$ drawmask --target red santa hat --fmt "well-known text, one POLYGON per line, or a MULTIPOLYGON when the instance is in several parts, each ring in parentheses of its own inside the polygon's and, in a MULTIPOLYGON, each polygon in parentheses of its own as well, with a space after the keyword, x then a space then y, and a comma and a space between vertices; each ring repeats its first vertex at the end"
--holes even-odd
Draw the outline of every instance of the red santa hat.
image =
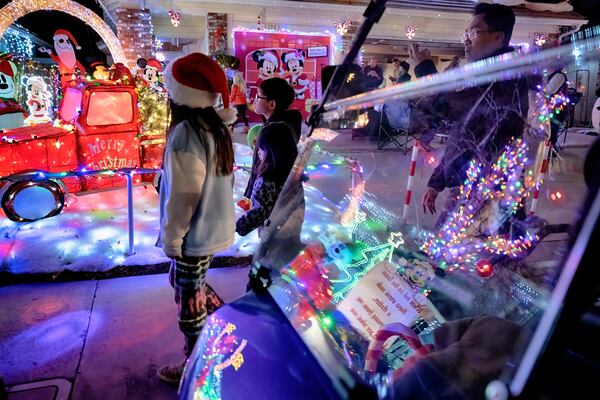
POLYGON ((284 53, 282 59, 285 64, 287 64, 289 60, 294 59, 301 60, 299 61, 304 61, 305 59, 304 54, 302 50, 295 50, 297 51, 286 53, 284 53))
POLYGON ((81 48, 78 44, 73 36, 69 31, 63 29, 60 29, 56 30, 53 36, 54 39, 56 36, 63 35, 68 37, 68 38, 75 47, 75 49, 80 50, 81 48))
POLYGON ((162 72, 162 65, 158 60, 154 59, 148 59, 147 61, 146 68, 152 68, 158 70, 158 72, 162 72))
POLYGON ((261 60, 265 60, 270 62, 276 66, 279 64, 277 56, 275 52, 271 51, 264 51, 259 54, 258 58, 259 62, 261 60))
POLYGON ((0 73, 2 73, 13 78, 14 78, 15 75, 17 70, 16 66, 11 60, 10 62, 10 57, 4 57, 0 59, 0 73))
POLYGON ((226 76, 220 66, 209 57, 200 53, 192 53, 176 59, 168 64, 163 75, 164 84, 172 101, 177 104, 195 108, 214 107, 217 103, 219 94, 225 108, 216 112, 226 124, 236 121, 236 110, 229 108, 229 94, 226 76))

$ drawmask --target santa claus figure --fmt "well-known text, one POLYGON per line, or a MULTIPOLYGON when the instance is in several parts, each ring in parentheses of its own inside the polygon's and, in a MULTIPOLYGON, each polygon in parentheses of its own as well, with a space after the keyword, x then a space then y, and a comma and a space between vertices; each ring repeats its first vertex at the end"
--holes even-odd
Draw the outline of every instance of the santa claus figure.
POLYGON ((308 89, 309 82, 306 75, 303 73, 305 56, 304 52, 300 49, 295 51, 283 53, 281 57, 283 64, 286 70, 286 74, 285 76, 294 89, 296 94, 296 99, 302 100, 306 97, 304 92, 308 89))
POLYGON ((1 59, 0 60, 0 129, 9 129, 24 126, 25 110, 15 100, 16 85, 15 84, 14 78, 17 71, 16 65, 6 57, 1 59))
POLYGON ((49 54, 53 61, 57 62, 61 76, 61 85, 63 89, 67 86, 69 82, 77 78, 77 69, 81 75, 85 73, 85 69, 81 63, 76 60, 75 49, 80 50, 81 48, 75 40, 72 34, 68 31, 63 29, 58 29, 54 34, 53 38, 56 55, 53 54, 51 50, 45 47, 38 48, 40 51, 49 54))

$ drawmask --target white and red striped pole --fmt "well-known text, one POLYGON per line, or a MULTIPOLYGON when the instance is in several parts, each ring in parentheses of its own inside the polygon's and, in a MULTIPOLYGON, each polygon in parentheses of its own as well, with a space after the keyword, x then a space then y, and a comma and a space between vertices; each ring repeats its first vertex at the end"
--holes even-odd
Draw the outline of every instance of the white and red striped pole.
POLYGON ((419 149, 419 141, 415 140, 412 151, 411 161, 409 175, 407 185, 405 201, 402 217, 402 223, 406 223, 408 215, 409 208, 412 196, 414 177, 416 169, 417 160, 419 149))
POLYGON ((530 211, 530 215, 534 215, 536 213, 540 191, 540 187, 543 181, 543 179, 548 169, 550 153, 551 146, 551 142, 549 140, 544 143, 544 149, 542 155, 543 159, 541 165, 540 170, 537 176, 534 189, 533 198, 530 211))

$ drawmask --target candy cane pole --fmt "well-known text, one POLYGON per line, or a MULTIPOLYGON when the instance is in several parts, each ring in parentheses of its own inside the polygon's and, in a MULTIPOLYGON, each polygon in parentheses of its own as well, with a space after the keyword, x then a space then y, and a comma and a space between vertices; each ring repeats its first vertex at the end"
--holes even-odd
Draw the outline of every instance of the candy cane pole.
POLYGON ((412 151, 411 161, 409 175, 407 185, 405 201, 402 217, 402 222, 406 223, 408 215, 409 207, 411 201, 415 171, 416 171, 416 164, 418 155, 419 147, 419 142, 415 140, 412 151))
POLYGON ((530 215, 534 215, 537 209, 538 202, 540 190, 541 185, 544 177, 547 172, 548 168, 550 153, 551 145, 550 141, 545 141, 544 148, 542 156, 543 158, 541 165, 540 171, 537 176, 534 189, 533 198, 530 211, 530 215))
POLYGON ((365 359, 365 371, 371 372, 375 372, 377 368, 377 364, 383 354, 383 347, 386 340, 392 337, 397 336, 405 340, 414 353, 417 358, 430 352, 430 348, 423 345, 417 335, 412 330, 402 323, 392 323, 383 326, 376 332, 373 339, 369 344, 367 353, 365 359))

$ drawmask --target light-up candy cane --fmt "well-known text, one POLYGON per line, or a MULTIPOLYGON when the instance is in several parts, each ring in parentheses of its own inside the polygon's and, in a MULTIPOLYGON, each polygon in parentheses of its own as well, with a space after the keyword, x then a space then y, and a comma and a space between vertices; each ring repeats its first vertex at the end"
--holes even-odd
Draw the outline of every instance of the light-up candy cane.
POLYGON ((533 198, 530 211, 530 215, 534 215, 536 213, 541 185, 544 177, 547 172, 549 163, 551 144, 549 140, 544 143, 544 148, 542 156, 543 158, 541 165, 539 174, 537 176, 534 189, 533 198))
POLYGON ((416 166, 419 149, 419 141, 415 140, 412 151, 411 161, 409 175, 407 185, 405 201, 402 217, 402 222, 406 223, 408 215, 409 208, 412 196, 414 177, 416 169, 416 166))
POLYGON ((384 326, 376 332, 373 339, 370 343, 368 349, 365 359, 365 371, 372 372, 376 372, 378 361, 382 358, 384 344, 387 339, 397 336, 405 340, 414 353, 412 357, 408 358, 404 363, 401 369, 394 372, 394 376, 400 375, 403 368, 409 367, 419 358, 431 352, 431 347, 422 344, 418 336, 412 330, 402 323, 391 323, 384 326))

